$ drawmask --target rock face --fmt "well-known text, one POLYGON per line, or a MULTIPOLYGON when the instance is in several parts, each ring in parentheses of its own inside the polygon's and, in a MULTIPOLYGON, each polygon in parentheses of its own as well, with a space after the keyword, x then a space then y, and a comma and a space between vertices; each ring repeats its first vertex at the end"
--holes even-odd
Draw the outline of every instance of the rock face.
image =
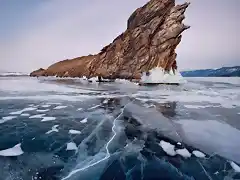
POLYGON ((131 79, 140 79, 142 73, 150 70, 156 67, 160 67, 167 71, 168 71, 172 68, 173 70, 177 69, 176 56, 175 50, 182 38, 181 33, 190 27, 182 23, 185 17, 184 14, 186 9, 189 5, 189 3, 185 3, 181 5, 175 5, 175 0, 150 0, 147 4, 142 7, 137 9, 129 18, 127 24, 127 30, 116 38, 113 42, 102 49, 99 54, 80 57, 74 59, 61 61, 52 65, 45 70, 40 69, 31 73, 31 76, 48 76, 71 77, 80 77, 85 76, 89 78, 99 76, 110 79, 120 78, 131 79))

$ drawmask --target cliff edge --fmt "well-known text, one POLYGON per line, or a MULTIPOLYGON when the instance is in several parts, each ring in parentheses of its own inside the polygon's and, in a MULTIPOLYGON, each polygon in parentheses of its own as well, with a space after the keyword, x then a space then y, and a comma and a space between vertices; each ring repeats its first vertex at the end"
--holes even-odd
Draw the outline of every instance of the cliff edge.
POLYGON ((30 76, 47 76, 70 77, 80 77, 85 76, 88 78, 99 76, 109 79, 121 78, 130 79, 140 79, 143 72, 149 72, 152 68, 160 67, 166 71, 175 70, 177 69, 176 56, 175 49, 180 42, 182 37, 181 33, 190 27, 185 25, 182 22, 185 18, 184 14, 190 3, 185 3, 181 5, 176 5, 174 0, 150 0, 147 4, 142 7, 137 9, 129 18, 127 22, 127 30, 114 39, 112 43, 104 47, 98 54, 80 57, 74 59, 61 61, 52 65, 45 70, 44 69, 40 69, 31 73, 30 76))

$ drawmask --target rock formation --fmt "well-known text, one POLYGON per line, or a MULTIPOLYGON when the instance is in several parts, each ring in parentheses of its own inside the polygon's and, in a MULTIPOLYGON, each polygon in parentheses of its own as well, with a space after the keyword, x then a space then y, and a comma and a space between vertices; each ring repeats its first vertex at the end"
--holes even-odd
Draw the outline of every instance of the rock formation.
POLYGON ((102 49, 98 54, 80 57, 74 59, 61 61, 52 65, 45 70, 40 69, 31 73, 30 76, 47 76, 70 77, 80 77, 85 76, 89 78, 99 76, 110 79, 120 78, 131 79, 140 79, 142 73, 150 70, 156 67, 162 67, 165 71, 169 71, 172 67, 173 70, 177 69, 176 56, 175 50, 182 38, 181 33, 190 27, 182 23, 185 17, 184 14, 186 9, 189 5, 189 3, 185 3, 181 5, 175 5, 175 0, 150 0, 147 4, 142 7, 137 9, 129 18, 127 24, 127 30, 116 38, 113 42, 102 49))

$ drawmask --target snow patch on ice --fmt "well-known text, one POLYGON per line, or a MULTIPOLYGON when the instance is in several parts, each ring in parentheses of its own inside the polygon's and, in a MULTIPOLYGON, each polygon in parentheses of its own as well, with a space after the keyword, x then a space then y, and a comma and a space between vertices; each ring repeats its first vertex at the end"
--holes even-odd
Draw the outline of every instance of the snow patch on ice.
POLYGON ((53 109, 58 110, 62 109, 67 108, 67 106, 58 106, 53 109))
POLYGON ((165 152, 169 155, 171 156, 175 156, 176 154, 175 149, 174 151, 175 146, 169 143, 162 140, 161 142, 160 140, 160 145, 165 152))
POLYGON ((180 149, 176 150, 176 152, 179 156, 180 155, 185 158, 190 158, 191 157, 191 153, 189 153, 189 152, 185 147, 184 149, 180 149))
POLYGON ((82 111, 84 109, 82 108, 78 108, 77 111, 82 111))
POLYGON ((27 117, 31 115, 27 113, 26 113, 24 113, 19 116, 27 117))
POLYGON ((69 134, 73 134, 76 135, 81 134, 81 131, 71 129, 70 131, 69 129, 69 134))
POLYGON ((48 112, 50 110, 48 109, 39 109, 35 111, 39 112, 48 112))
POLYGON ((40 121, 43 122, 52 121, 56 120, 56 117, 41 117, 44 118, 40 121))
POLYGON ((46 132, 46 134, 49 134, 53 132, 58 132, 60 131, 56 128, 60 126, 58 125, 54 125, 50 131, 46 132))
POLYGON ((235 172, 240 173, 240 168, 236 163, 232 162, 230 162, 231 167, 233 168, 235 172))
POLYGON ((52 105, 48 104, 47 105, 43 105, 40 107, 44 108, 48 108, 52 105))
POLYGON ((30 119, 37 118, 38 119, 39 118, 43 118, 43 116, 47 115, 45 114, 36 114, 38 115, 34 115, 29 117, 30 119))
POLYGON ((196 157, 201 158, 205 158, 207 156, 205 154, 199 151, 196 150, 191 153, 194 154, 196 157))
POLYGON ((79 122, 83 124, 87 123, 87 120, 89 119, 86 118, 82 120, 79 122))
POLYGON ((9 113, 12 115, 19 115, 23 113, 23 112, 32 111, 36 110, 38 108, 32 107, 28 107, 30 108, 23 108, 25 109, 18 111, 9 113))
POLYGON ((5 116, 7 117, 2 117, 1 121, 0 119, 0 124, 1 124, 7 121, 17 118, 17 116, 5 116))
POLYGON ((198 105, 183 105, 187 108, 192 109, 197 109, 206 108, 210 106, 198 105))
POLYGON ((71 142, 67 144, 67 146, 66 150, 69 151, 73 150, 77 151, 78 149, 75 143, 73 142, 71 142))
POLYGON ((150 74, 148 77, 144 72, 141 78, 141 82, 144 83, 184 83, 187 81, 185 80, 184 80, 181 74, 177 71, 176 70, 175 75, 171 69, 168 73, 164 70, 164 69, 160 67, 153 68, 155 69, 150 70, 150 74))
POLYGON ((3 150, 0 151, 0 156, 8 156, 6 157, 18 156, 22 155, 24 153, 21 148, 21 143, 18 144, 11 148, 3 150))

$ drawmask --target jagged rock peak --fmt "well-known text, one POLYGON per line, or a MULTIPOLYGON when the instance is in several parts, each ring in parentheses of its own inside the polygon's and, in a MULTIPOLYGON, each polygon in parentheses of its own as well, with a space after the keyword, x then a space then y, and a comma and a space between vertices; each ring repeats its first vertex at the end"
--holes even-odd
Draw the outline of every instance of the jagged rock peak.
POLYGON ((190 27, 185 25, 182 22, 185 18, 184 14, 190 3, 187 2, 180 5, 176 5, 174 0, 150 0, 147 4, 142 7, 137 9, 129 18, 127 22, 127 30, 116 38, 115 38, 113 42, 102 49, 99 54, 85 56, 69 60, 61 61, 52 65, 45 70, 37 71, 30 74, 33 76, 58 76, 62 77, 66 76, 71 77, 78 77, 87 76, 88 78, 98 76, 112 79, 117 78, 136 79, 140 79, 142 73, 150 70, 156 67, 161 67, 166 71, 177 69, 176 56, 175 49, 180 42, 182 37, 181 33, 190 27))

